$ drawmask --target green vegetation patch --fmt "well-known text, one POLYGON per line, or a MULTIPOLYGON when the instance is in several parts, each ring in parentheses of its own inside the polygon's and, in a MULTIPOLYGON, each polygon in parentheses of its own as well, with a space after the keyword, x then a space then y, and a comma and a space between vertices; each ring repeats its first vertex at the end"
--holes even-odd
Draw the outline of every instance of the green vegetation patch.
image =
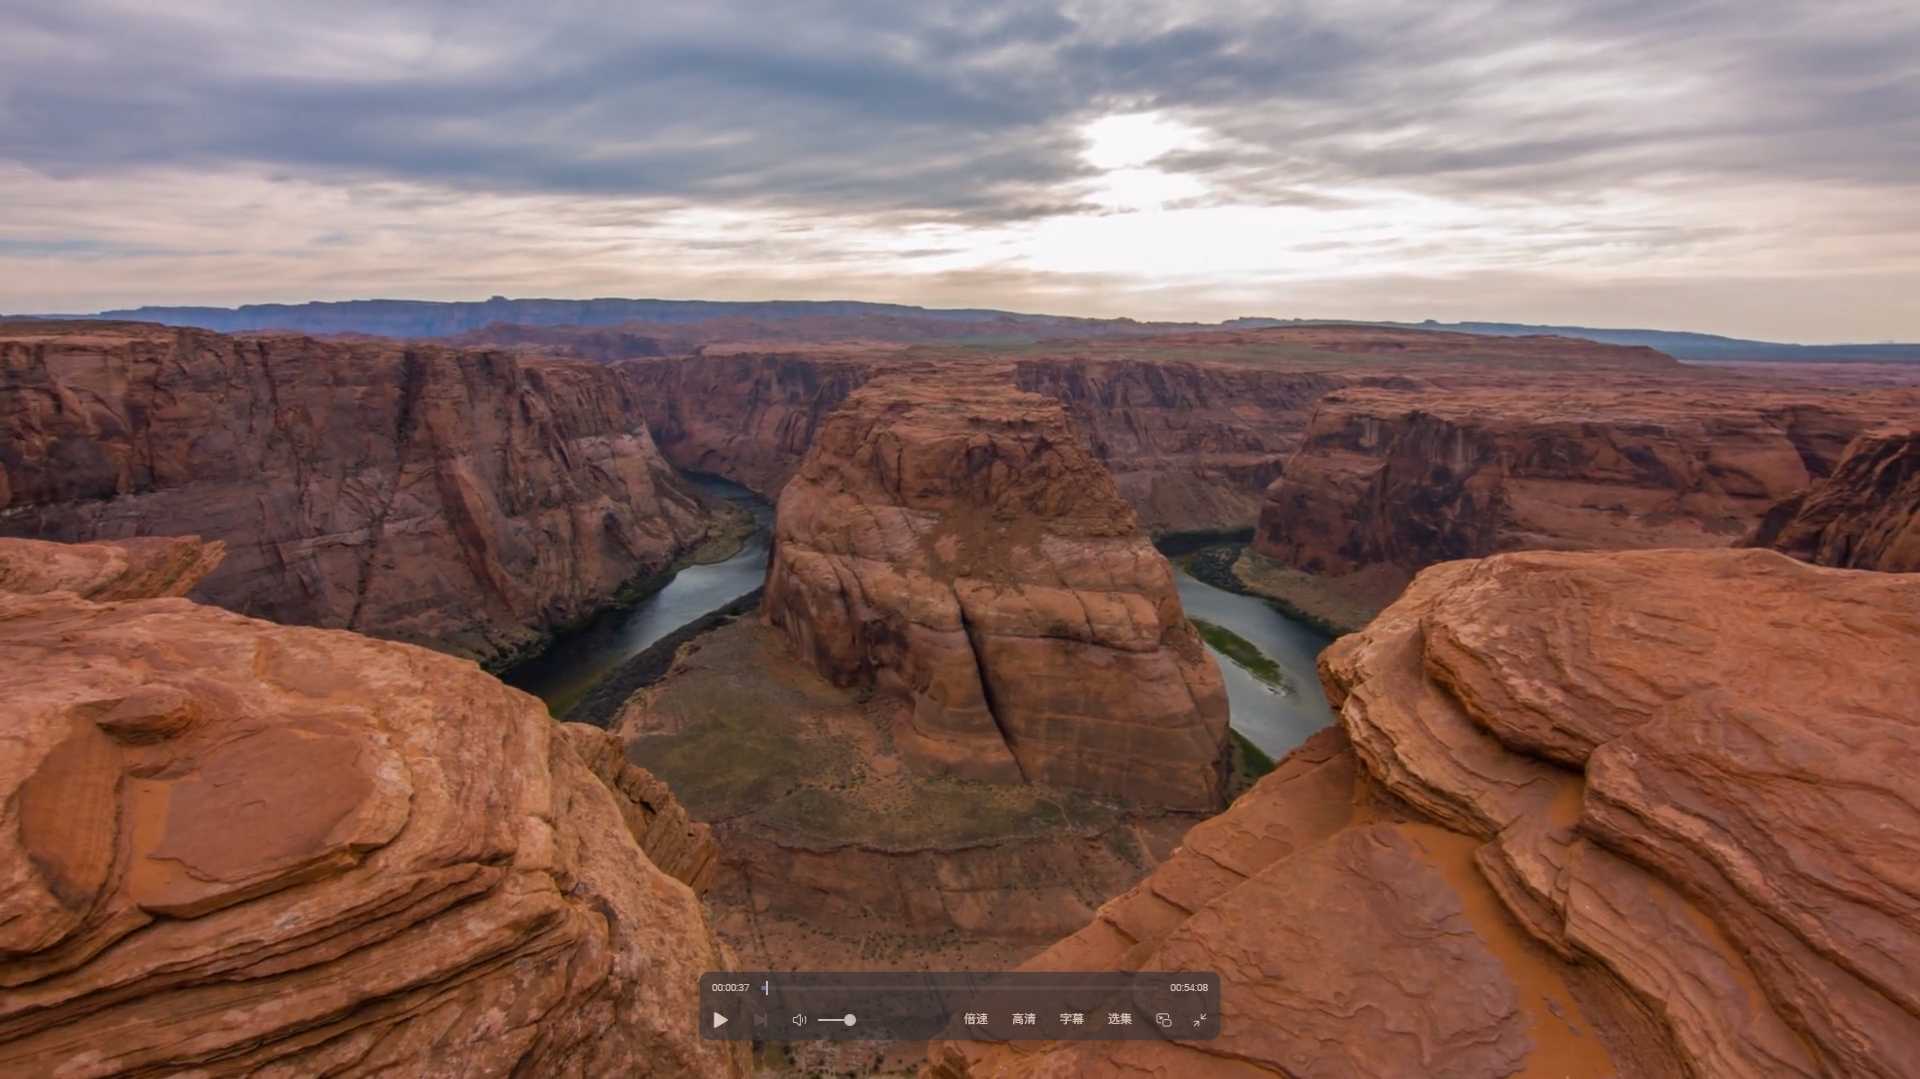
POLYGON ((1239 732, 1229 732, 1233 743, 1235 769, 1249 779, 1256 780, 1272 771, 1276 766, 1276 762, 1239 732))
POLYGON ((1250 642, 1225 627, 1203 619, 1195 618, 1190 620, 1207 644, 1261 681, 1278 689, 1290 691, 1292 687, 1279 665, 1250 642))
POLYGON ((1276 767, 1276 763, 1272 758, 1237 731, 1230 731, 1230 774, 1228 788, 1229 800, 1237 798, 1276 767))

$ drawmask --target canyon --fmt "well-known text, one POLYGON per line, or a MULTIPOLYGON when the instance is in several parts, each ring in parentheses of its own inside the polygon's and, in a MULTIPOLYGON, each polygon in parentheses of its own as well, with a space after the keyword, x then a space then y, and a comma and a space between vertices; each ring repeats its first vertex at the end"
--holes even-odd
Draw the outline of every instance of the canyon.
POLYGON ((1880 1076, 1905 1075, 1920 1039, 1920 1001, 1915 1000, 1920 814, 1901 779, 1920 745, 1920 673, 1905 660, 1920 629, 1920 577, 1810 567, 1765 550, 1507 554, 1431 567, 1365 631, 1344 638, 1322 655, 1322 675, 1341 722, 1296 751, 1225 813, 1191 830, 1170 860, 1024 969, 1216 970, 1223 978, 1223 1035, 1212 1043, 940 1043, 932 1054, 935 1076, 1114 1074, 1880 1076))
POLYGON ((1223 975, 1225 1023, 1219 1042, 891 1046, 885 1067, 948 1076, 1111 1074, 1461 1075, 1895 1075, 1920 1041, 1910 970, 1920 959, 1920 812, 1896 781, 1920 746, 1914 385, 1875 371, 1853 381, 1687 368, 1648 348, 1360 326, 1278 326, 970 344, 912 326, 863 342, 825 313, 790 342, 760 340, 779 322, 488 328, 450 342, 315 338, 78 322, 0 325, 0 534, 0 582, 6 752, 1 753, 0 1065, 66 1060, 73 1075, 173 1070, 443 1074, 712 1074, 873 1068, 870 1052, 754 1061, 688 1025, 702 969, 1202 969, 1223 975), (776 502, 761 599, 732 603, 605 676, 595 726, 564 722, 484 672, 558 641, 596 611, 638 599, 741 524, 691 473, 726 478, 776 502), (1262 765, 1230 730, 1225 681, 1154 538, 1201 544, 1224 587, 1271 595, 1348 633, 1321 654, 1319 676, 1335 724, 1262 765))
MULTIPOLYGON (((1344 407, 1469 394, 1477 383, 1588 372, 1612 381, 1672 377, 1673 362, 1649 350, 1550 338, 1498 338, 1350 326, 1288 327, 975 347, 895 341, 888 349, 629 356, 656 350, 657 338, 602 330, 497 332, 498 348, 267 334, 232 336, 132 324, 10 322, 0 329, 0 410, 13 419, 0 435, 0 534, 84 542, 193 531, 226 544, 228 557, 195 596, 244 613, 290 623, 357 629, 508 667, 605 606, 643 595, 724 522, 673 471, 720 475, 772 499, 796 469, 828 416, 864 382, 899 366, 983 372, 1056 400, 1149 534, 1263 528, 1252 549, 1296 571, 1369 562, 1390 590, 1423 561, 1480 550, 1497 514, 1471 499, 1440 522, 1374 522, 1333 479, 1344 407), (1357 517, 1360 538, 1296 536, 1283 505, 1357 517)), ((1699 499, 1644 515, 1699 519, 1702 537, 1752 525, 1757 509, 1817 474, 1783 465, 1727 507, 1699 499)), ((1858 424, 1851 415, 1797 421, 1810 462, 1835 458, 1858 424)), ((1387 514, 1449 498, 1411 480, 1377 497, 1387 514)), ((1546 482, 1577 502, 1586 464, 1576 460, 1546 482)), ((1528 521, 1499 542, 1553 545, 1565 540, 1528 521)), ((1708 432, 1697 423, 1675 452, 1696 454, 1708 432)), ((1493 410, 1538 407, 1525 392, 1493 410)), ((1654 530, 1631 542, 1666 542, 1676 530, 1654 530)))
POLYGON ((692 888, 712 862, 711 841, 649 775, 605 751, 604 732, 556 726, 537 702, 452 656, 341 631, 282 627, 176 597, 217 561, 219 549, 178 538, 170 555, 145 542, 69 546, 2 539, 0 551, 0 692, 7 736, 0 777, 0 1069, 11 1075, 228 1074, 746 1074, 745 1048, 701 1040, 689 1026, 700 971, 729 965, 692 888))
POLYGON ((981 365, 894 368, 868 378, 822 419, 803 461, 781 488, 762 604, 677 646, 669 669, 627 698, 609 724, 630 757, 667 781, 695 820, 710 822, 721 853, 709 902, 721 933, 749 966, 1001 968, 1074 926, 1169 855, 1182 831, 1221 807, 1240 780, 1230 773, 1226 693, 1218 670, 1182 610, 1170 564, 1149 543, 1111 477, 1080 440, 1059 400, 1016 388, 1009 367, 981 365))
POLYGON ((630 386, 598 365, 527 360, 502 353, 278 336, 236 337, 131 324, 7 323, 0 333, 0 535, 83 541, 193 532, 225 544, 227 558, 194 592, 195 598, 273 621, 361 630, 503 665, 540 647, 556 630, 585 617, 626 587, 660 574, 713 527, 710 514, 657 454, 630 386))
POLYGON ((1080 437, 1109 471, 1145 527, 1153 533, 1253 528, 1262 507, 1262 492, 1301 443, 1318 399, 1348 385, 1403 385, 1412 373, 1457 380, 1495 373, 1670 371, 1675 362, 1650 350, 1551 338, 1493 338, 1352 326, 1315 326, 981 347, 895 345, 885 349, 812 348, 783 351, 716 350, 710 343, 687 357, 636 357, 550 335, 536 353, 610 361, 638 384, 649 427, 666 457, 680 468, 720 475, 772 497, 797 466, 824 418, 864 381, 894 367, 930 364, 946 369, 1010 369, 1014 386, 1060 400, 1080 437))
POLYGON ((1394 597, 1417 570, 1442 561, 1527 549, 1708 548, 1734 545, 1779 502, 1834 472, 1855 434, 1920 406, 1911 389, 1820 389, 1786 386, 1710 373, 1633 374, 1581 386, 1521 377, 1342 389, 1320 398, 1301 446, 1267 490, 1242 578, 1277 580, 1303 594, 1345 589, 1361 613, 1345 620, 1350 626, 1394 597))

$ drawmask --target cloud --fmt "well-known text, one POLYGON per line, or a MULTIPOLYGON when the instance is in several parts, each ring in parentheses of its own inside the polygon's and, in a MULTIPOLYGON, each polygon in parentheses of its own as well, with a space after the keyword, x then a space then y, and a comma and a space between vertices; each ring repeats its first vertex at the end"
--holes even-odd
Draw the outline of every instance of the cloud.
MULTIPOLYGON (((234 302, 434 255, 463 224, 461 267, 415 266, 418 282, 522 278, 528 253, 587 255, 602 294, 664 262, 693 283, 778 256, 849 268, 864 260, 910 299, 952 292, 954 280, 1025 282, 1036 272, 1125 295, 1168 293, 1233 296, 1302 280, 1461 280, 1536 266, 1585 271, 1593 283, 1630 276, 1817 277, 1867 267, 1914 275, 1920 168, 1920 11, 1907 0, 1583 0, 1096 2, 821 0, 636 5, 604 2, 295 5, 244 0, 26 0, 0 12, 0 197, 16 210, 0 228, 0 265, 84 258, 101 290, 54 291, 44 275, 0 287, 0 304, 126 301, 135 267, 170 257, 204 298, 234 302), (1101 152, 1114 123, 1135 123, 1149 155, 1101 152), (1184 238, 1222 244, 1218 254, 1138 250, 1184 238), (290 263, 303 255, 336 272, 318 275, 290 263)), ((1895 304, 1874 317, 1920 336, 1920 315, 1895 304)), ((1845 333, 1809 308, 1804 332, 1845 333)))

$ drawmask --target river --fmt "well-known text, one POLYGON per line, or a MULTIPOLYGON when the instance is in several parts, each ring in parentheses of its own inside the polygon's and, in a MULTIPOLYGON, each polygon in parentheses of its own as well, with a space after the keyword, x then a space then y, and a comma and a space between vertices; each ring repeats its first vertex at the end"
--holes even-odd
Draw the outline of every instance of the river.
POLYGON ((715 478, 693 477, 687 481, 711 497, 729 499, 749 508, 762 528, 732 557, 720 563, 684 567, 662 589, 630 607, 603 611, 580 629, 564 636, 545 652, 505 673, 504 682, 545 699, 551 713, 560 717, 596 683, 628 659, 683 626, 761 587, 768 564, 772 507, 743 487, 715 478))
POLYGON ((1285 692, 1263 683, 1224 655, 1214 652, 1229 696, 1232 728, 1275 761, 1317 731, 1335 721, 1316 674, 1316 657, 1333 639, 1315 629, 1291 619, 1260 599, 1220 589, 1193 577, 1176 565, 1177 586, 1187 616, 1206 620, 1230 629, 1278 664, 1291 688, 1285 692))
MULTIPOLYGON (((544 699, 555 716, 562 715, 598 682, 636 654, 685 625, 761 587, 768 563, 772 507, 741 486, 702 476, 689 481, 710 496, 730 499, 748 507, 763 527, 734 557, 719 563, 686 567, 658 592, 632 606, 603 612, 582 628, 560 639, 545 653, 508 671, 503 680, 544 699)), ((1313 733, 1335 721, 1315 674, 1315 659, 1331 638, 1285 616, 1263 601, 1213 587, 1176 568, 1179 593, 1187 614, 1229 628, 1278 663, 1292 688, 1284 692, 1264 684, 1223 655, 1215 654, 1228 692, 1233 728, 1275 760, 1313 733)))

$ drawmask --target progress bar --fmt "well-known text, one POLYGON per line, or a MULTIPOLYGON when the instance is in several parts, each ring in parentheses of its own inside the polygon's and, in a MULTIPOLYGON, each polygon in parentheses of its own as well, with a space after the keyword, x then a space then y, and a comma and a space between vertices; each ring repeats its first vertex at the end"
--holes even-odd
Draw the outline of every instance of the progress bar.
POLYGON ((707 973, 701 976, 699 1022, 702 1036, 711 1040, 794 1041, 928 1040, 1037 1041, 1068 1040, 1212 1040, 1220 1032, 1220 985, 1214 972, 801 972, 738 971, 707 973))

